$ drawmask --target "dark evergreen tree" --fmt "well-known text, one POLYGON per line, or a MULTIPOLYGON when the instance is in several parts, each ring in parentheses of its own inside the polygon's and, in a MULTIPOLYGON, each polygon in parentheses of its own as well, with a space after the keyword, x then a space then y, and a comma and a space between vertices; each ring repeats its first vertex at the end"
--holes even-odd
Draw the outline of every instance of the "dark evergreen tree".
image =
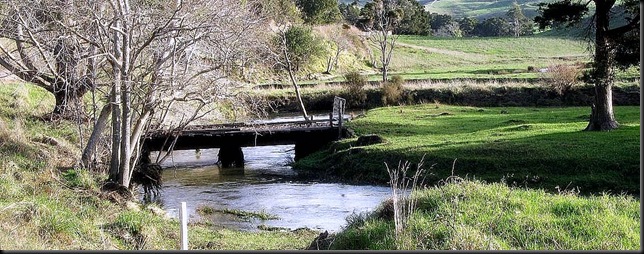
POLYGON ((468 37, 469 37, 474 35, 474 31, 478 22, 478 20, 474 18, 470 17, 465 17, 460 20, 459 21, 459 26, 463 36, 468 37))
POLYGON ((475 28, 474 32, 476 36, 485 37, 503 36, 507 36, 511 35, 510 26, 506 20, 502 18, 498 17, 492 17, 494 18, 489 18, 478 24, 475 28))
POLYGON ((426 11, 424 6, 415 0, 400 0, 398 4, 400 9, 402 10, 403 16, 401 21, 395 32, 398 34, 419 35, 428 35, 430 30, 429 25, 429 13, 426 11))
POLYGON ((309 24, 327 24, 337 22, 341 20, 342 16, 339 9, 338 0, 297 0, 296 3, 302 12, 304 21, 309 24))
POLYGON ((348 24, 355 25, 358 23, 360 17, 360 13, 361 9, 358 4, 358 0, 354 0, 352 3, 348 4, 342 3, 339 5, 339 9, 344 19, 348 24))
POLYGON ((442 14, 432 13, 430 16, 430 23, 431 31, 432 35, 436 36, 445 37, 460 37, 462 34, 459 22, 455 18, 450 15, 446 14, 442 14))

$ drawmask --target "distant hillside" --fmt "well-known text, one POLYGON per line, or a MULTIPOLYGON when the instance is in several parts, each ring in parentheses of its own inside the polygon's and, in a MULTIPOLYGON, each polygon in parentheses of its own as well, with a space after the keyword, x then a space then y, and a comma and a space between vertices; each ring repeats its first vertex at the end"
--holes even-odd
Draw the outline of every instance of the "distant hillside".
MULTIPOLYGON (((514 1, 521 5, 526 16, 533 17, 537 15, 537 4, 545 0, 418 0, 421 4, 425 5, 427 10, 432 13, 449 14, 458 18, 467 16, 482 19, 494 16, 500 16, 504 15, 514 1)), ((359 0, 360 6, 369 1, 367 0, 359 0)), ((350 3, 354 0, 339 0, 343 3, 350 3)))
POLYGON ((434 0, 427 1, 420 1, 421 3, 426 2, 425 5, 427 10, 432 13, 450 14, 451 15, 459 18, 467 16, 482 19, 495 16, 503 16, 515 1, 521 6, 525 15, 529 17, 533 17, 537 15, 537 4, 544 1, 542 0, 434 0))

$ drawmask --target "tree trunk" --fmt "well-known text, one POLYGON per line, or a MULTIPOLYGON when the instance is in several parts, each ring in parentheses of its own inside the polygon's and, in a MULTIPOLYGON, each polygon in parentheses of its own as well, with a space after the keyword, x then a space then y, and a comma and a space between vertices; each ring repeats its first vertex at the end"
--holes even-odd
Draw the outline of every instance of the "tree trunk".
MULTIPOLYGON (((120 81, 117 79, 115 79, 111 96, 112 110, 112 142, 110 166, 109 175, 109 181, 117 183, 119 180, 120 159, 121 121, 120 96, 119 98, 120 90, 120 81)), ((116 68, 114 72, 119 72, 116 68)))
MULTIPOLYGON (((120 180, 120 184, 124 187, 129 188, 132 174, 133 165, 131 165, 132 152, 131 150, 132 144, 130 141, 132 132, 131 128, 132 122, 132 104, 131 100, 132 82, 130 78, 131 38, 130 39, 131 34, 127 34, 122 37, 122 51, 121 86, 121 99, 122 111, 121 134, 121 156, 119 176, 120 180)), ((129 15, 129 4, 127 0, 123 4, 124 13, 122 14, 127 18, 129 15)), ((125 17, 123 28, 125 31, 129 31, 129 23, 125 17)))
POLYGON ((94 156, 95 150, 96 150, 96 146, 101 135, 107 126, 109 117, 112 109, 111 106, 112 104, 108 103, 108 104, 104 106, 100 113, 99 117, 94 125, 93 130, 87 144, 84 149, 81 160, 83 166, 87 168, 91 168, 90 165, 92 165, 91 161, 94 156))
POLYGON ((294 87, 296 94, 297 100, 298 100, 301 111, 306 122, 310 120, 307 113, 305 106, 302 99, 298 84, 297 83, 293 74, 293 72, 289 67, 288 71, 290 79, 294 87))
POLYGON ((284 59, 286 63, 286 67, 288 74, 296 93, 297 100, 298 100, 301 111, 306 122, 310 120, 309 118, 303 102, 299 88, 299 87, 294 76, 294 73, 293 66, 290 59, 286 46, 287 45, 285 35, 282 35, 283 40, 282 51, 283 51, 284 59))
MULTIPOLYGON (((112 81, 112 92, 110 96, 110 103, 112 103, 112 126, 111 155, 109 175, 108 181, 115 183, 119 182, 120 159, 121 133, 121 108, 120 101, 121 85, 119 64, 113 61, 112 66, 113 83, 112 81)), ((120 43, 120 34, 115 31, 113 35, 113 48, 115 59, 114 61, 118 61, 122 57, 120 43)), ((120 22, 115 23, 116 30, 120 29, 120 22)))
POLYGON ((79 116, 83 114, 82 110, 82 95, 76 95, 64 90, 54 92, 55 102, 55 106, 53 112, 54 115, 60 116, 66 119, 74 118, 75 116, 79 116))
POLYGON ((388 72, 388 68, 383 65, 382 72, 382 81, 383 83, 387 82, 388 72))
POLYGON ((594 58, 595 64, 593 72, 593 76, 595 84, 595 94, 594 103, 589 123, 585 130, 588 131, 607 131, 615 129, 619 127, 618 123, 615 119, 613 110, 612 93, 612 89, 615 74, 613 64, 613 55, 610 51, 610 44, 612 43, 607 33, 609 29, 609 14, 612 4, 601 1, 597 3, 597 9, 595 19, 596 25, 595 50, 595 54, 594 58))

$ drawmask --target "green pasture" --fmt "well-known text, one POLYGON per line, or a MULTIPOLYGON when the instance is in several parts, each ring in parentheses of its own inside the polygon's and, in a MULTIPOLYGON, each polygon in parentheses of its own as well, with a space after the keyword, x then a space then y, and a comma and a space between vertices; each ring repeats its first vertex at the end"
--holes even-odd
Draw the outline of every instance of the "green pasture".
POLYGON ((516 185, 533 187, 553 191, 557 188, 579 188, 582 193, 620 192, 639 193, 640 107, 615 107, 615 115, 621 126, 618 130, 607 132, 584 132, 591 109, 584 107, 549 108, 530 108, 508 107, 485 108, 465 107, 436 104, 421 105, 380 108, 368 111, 365 117, 354 120, 348 124, 357 135, 374 134, 380 135, 387 142, 358 148, 354 143, 355 139, 339 142, 326 151, 318 153, 297 163, 295 168, 318 170, 348 181, 387 183, 388 177, 384 163, 395 166, 401 161, 417 162, 425 155, 425 165, 431 168, 428 180, 434 182, 447 177, 451 174, 494 182, 504 181, 516 185))

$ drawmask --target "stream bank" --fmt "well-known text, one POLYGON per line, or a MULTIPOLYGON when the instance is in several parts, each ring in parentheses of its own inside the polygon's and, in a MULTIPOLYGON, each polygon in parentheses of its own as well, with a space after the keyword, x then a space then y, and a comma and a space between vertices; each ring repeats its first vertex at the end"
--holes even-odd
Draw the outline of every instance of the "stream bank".
MULTIPOLYGON (((484 107, 504 107, 508 106, 521 107, 550 107, 573 106, 589 106, 593 103, 594 87, 589 85, 575 87, 565 95, 560 95, 543 86, 506 86, 500 84, 491 86, 479 85, 471 86, 457 85, 446 87, 428 87, 413 89, 405 89, 398 103, 400 105, 411 105, 427 103, 439 103, 453 105, 484 107)), ((307 109, 311 111, 327 111, 333 108, 333 98, 337 96, 347 99, 351 105, 351 96, 343 89, 327 90, 320 88, 308 92, 304 91, 303 101, 307 109)), ((613 100, 615 106, 640 106, 640 89, 639 84, 631 85, 617 86, 613 87, 613 100)), ((288 93, 285 95, 254 95, 261 97, 270 102, 270 108, 266 108, 267 111, 290 112, 299 112, 299 107, 295 96, 288 93)), ((361 105, 352 107, 351 110, 371 109, 383 106, 382 99, 382 93, 380 89, 366 89, 367 100, 361 105)))

